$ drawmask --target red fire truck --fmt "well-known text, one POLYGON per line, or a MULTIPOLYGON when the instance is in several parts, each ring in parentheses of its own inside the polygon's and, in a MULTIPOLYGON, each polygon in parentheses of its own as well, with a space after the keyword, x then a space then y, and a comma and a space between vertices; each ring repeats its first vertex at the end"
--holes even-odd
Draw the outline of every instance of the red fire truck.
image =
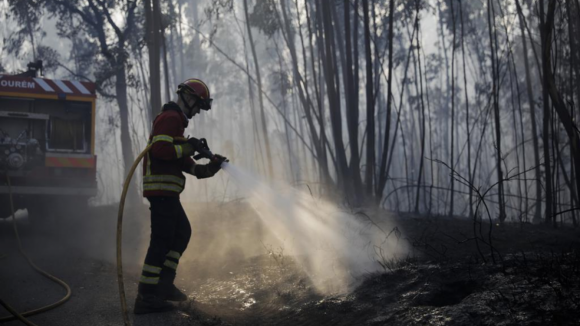
POLYGON ((73 204, 86 204, 88 199, 97 194, 95 143, 95 83, 66 80, 48 79, 38 76, 38 72, 42 70, 42 61, 28 64, 29 71, 18 75, 0 75, 0 219, 10 216, 9 190, 6 175, 10 177, 15 209, 27 208, 30 219, 34 222, 45 219, 53 213, 62 211, 58 207, 67 207, 73 204))

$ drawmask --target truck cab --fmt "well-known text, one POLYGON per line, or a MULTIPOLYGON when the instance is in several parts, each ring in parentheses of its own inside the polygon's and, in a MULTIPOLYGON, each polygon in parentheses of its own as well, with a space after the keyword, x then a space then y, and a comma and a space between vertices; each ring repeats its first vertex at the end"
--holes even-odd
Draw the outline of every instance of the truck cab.
POLYGON ((61 208, 73 204, 85 206, 89 198, 97 194, 96 170, 97 160, 95 153, 95 117, 96 101, 95 84, 83 81, 49 79, 37 76, 43 65, 39 62, 29 64, 29 71, 18 75, 0 75, 0 219, 10 215, 10 191, 16 209, 27 208, 32 221, 48 217, 50 212, 62 212, 61 208), (6 175, 10 178, 10 188, 6 175))

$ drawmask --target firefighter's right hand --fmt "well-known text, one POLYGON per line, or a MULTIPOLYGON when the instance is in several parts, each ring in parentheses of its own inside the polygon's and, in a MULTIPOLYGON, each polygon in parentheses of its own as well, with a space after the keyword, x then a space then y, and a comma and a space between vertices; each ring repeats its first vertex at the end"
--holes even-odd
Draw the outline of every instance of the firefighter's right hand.
POLYGON ((225 157, 219 154, 214 154, 214 156, 212 160, 212 162, 215 162, 215 164, 219 164, 221 166, 222 163, 225 162, 229 162, 229 160, 225 157))
POLYGON ((218 154, 215 154, 212 159, 207 165, 208 169, 212 174, 212 175, 217 173, 221 168, 222 163, 227 162, 229 162, 226 157, 222 156, 218 154))

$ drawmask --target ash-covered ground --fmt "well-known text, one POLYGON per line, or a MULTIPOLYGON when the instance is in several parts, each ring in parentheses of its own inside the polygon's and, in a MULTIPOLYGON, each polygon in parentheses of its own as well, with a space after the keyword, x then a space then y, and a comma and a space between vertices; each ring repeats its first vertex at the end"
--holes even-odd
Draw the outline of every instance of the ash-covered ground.
MULTIPOLYGON (((234 201, 221 204, 186 204, 193 230, 192 241, 180 264, 177 285, 189 294, 190 299, 173 312, 138 316, 131 315, 134 325, 577 325, 580 300, 580 230, 565 227, 557 229, 543 225, 515 224, 494 225, 491 232, 492 249, 489 245, 489 224, 477 225, 475 235, 473 221, 453 218, 402 216, 396 218, 400 238, 407 241, 412 249, 407 256, 376 261, 384 272, 371 274, 352 282, 353 290, 349 293, 320 294, 295 259, 284 252, 284 243, 272 236, 255 213, 244 203, 234 201)), ((40 325, 122 325, 114 260, 115 248, 116 207, 99 207, 58 219, 41 228, 29 225, 24 213, 18 220, 25 249, 38 265, 64 280, 72 287, 73 295, 64 306, 29 319, 40 325)), ((21 311, 36 308, 57 300, 65 293, 62 289, 34 272, 18 252, 10 220, 1 220, 0 225, 0 297, 21 311)), ((141 266, 149 236, 148 208, 144 206, 126 210, 124 237, 125 280, 129 306, 132 311, 141 266)), ((382 212, 370 215, 380 225, 382 212)), ((332 266, 328 266, 328 275, 332 275, 332 266)), ((15 320, 4 325, 18 325, 15 320)), ((9 314, 2 308, 1 317, 9 314)))

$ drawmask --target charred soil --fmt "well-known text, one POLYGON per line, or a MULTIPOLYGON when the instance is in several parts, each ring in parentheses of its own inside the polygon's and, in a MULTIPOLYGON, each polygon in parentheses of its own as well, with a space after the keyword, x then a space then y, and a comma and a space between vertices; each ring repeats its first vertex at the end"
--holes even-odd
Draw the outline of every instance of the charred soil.
MULTIPOLYGON (((294 259, 284 252, 284 243, 273 238, 254 212, 243 203, 231 202, 223 204, 193 204, 186 207, 194 231, 191 243, 180 264, 176 284, 189 295, 189 300, 179 304, 176 312, 132 317, 135 325, 478 325, 578 325, 577 311, 580 307, 580 230, 565 227, 557 229, 543 225, 515 224, 493 225, 489 236, 489 225, 481 225, 482 232, 474 236, 473 221, 458 218, 399 216, 395 220, 400 239, 409 243, 411 250, 406 256, 377 260, 380 271, 352 281, 352 291, 348 293, 318 294, 308 276, 294 259)), ((122 324, 116 290, 114 252, 115 207, 102 207, 90 211, 81 218, 41 235, 24 227, 22 233, 28 251, 55 274, 63 277, 73 288, 73 298, 61 308, 35 318, 42 325, 122 324)), ((2 223, 0 227, 6 263, 0 271, 4 280, 1 294, 21 310, 37 307, 45 298, 26 286, 42 287, 43 280, 31 281, 31 273, 13 273, 12 268, 27 272, 28 267, 9 249, 13 247, 8 223, 2 223)), ((147 207, 137 207, 127 212, 124 250, 127 294, 131 308, 149 235, 147 207)), ((381 214, 373 214, 373 219, 381 224, 381 214)), ((327 272, 332 276, 332 265, 327 272)))
MULTIPOLYGON (((291 257, 281 257, 280 253, 272 252, 239 262, 234 266, 224 266, 224 273, 189 284, 192 290, 193 299, 179 308, 187 315, 184 325, 192 321, 204 324, 233 325, 502 325, 578 325, 577 311, 580 303, 580 231, 568 228, 556 229, 542 225, 506 224, 492 226, 491 237, 494 255, 492 260, 490 246, 480 242, 480 251, 475 244, 472 221, 453 218, 430 218, 408 216, 397 219, 401 235, 412 244, 413 252, 406 257, 401 257, 382 262, 383 272, 370 274, 362 280, 353 280, 354 289, 350 294, 320 295, 315 292, 307 277, 293 261, 291 257)), ((483 230, 489 230, 489 225, 482 225, 483 230)))

